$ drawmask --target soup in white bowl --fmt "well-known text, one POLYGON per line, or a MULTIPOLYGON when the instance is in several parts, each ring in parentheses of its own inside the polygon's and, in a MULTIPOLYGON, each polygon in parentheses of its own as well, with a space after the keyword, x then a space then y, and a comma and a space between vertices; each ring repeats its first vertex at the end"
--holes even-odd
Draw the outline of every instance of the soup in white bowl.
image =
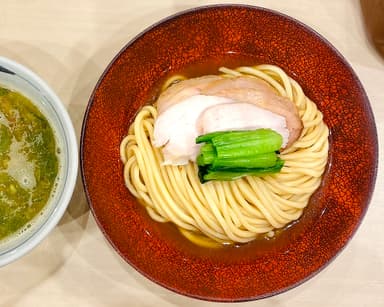
POLYGON ((45 238, 56 225, 66 210, 74 189, 78 167, 77 143, 73 126, 68 114, 61 101, 45 82, 27 68, 6 58, 0 58, 0 266, 17 259, 29 251, 45 238))

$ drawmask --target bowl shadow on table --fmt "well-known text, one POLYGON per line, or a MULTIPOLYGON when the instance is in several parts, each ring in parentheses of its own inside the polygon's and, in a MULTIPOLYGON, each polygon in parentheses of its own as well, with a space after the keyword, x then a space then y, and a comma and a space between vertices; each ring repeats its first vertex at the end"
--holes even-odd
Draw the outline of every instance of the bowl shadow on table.
MULTIPOLYGON (((72 50, 70 56, 75 62, 79 57, 83 59, 80 65, 76 65, 78 70, 68 74, 69 77, 64 84, 63 88, 70 88, 72 92, 69 98, 69 103, 67 103, 67 109, 73 123, 79 143, 80 150, 80 139, 83 116, 90 96, 100 74, 102 70, 92 59, 88 59, 78 50, 72 50), (76 76, 75 80, 72 76, 76 76)), ((58 226, 64 236, 67 236, 68 241, 75 249, 80 240, 82 234, 85 230, 91 213, 85 194, 81 177, 81 166, 79 160, 79 169, 75 188, 69 205, 65 213, 58 226)), ((82 48, 80 42, 78 48, 82 48)))

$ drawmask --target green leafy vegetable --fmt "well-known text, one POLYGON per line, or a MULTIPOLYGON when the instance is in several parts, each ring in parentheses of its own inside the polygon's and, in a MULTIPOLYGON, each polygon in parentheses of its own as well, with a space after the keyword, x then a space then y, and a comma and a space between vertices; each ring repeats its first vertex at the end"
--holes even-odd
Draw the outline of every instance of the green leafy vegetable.
POLYGON ((197 158, 197 162, 199 169, 199 178, 202 183, 212 180, 232 180, 240 178, 244 176, 262 176, 268 174, 279 172, 284 165, 284 161, 279 158, 277 154, 282 144, 282 136, 271 129, 259 129, 255 130, 215 132, 196 137, 196 143, 204 143, 201 147, 199 156, 197 158))

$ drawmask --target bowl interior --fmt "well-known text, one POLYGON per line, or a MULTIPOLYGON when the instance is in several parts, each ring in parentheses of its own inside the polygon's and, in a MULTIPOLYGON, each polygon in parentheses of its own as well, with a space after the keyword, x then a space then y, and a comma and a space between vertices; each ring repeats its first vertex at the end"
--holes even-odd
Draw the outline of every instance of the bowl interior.
POLYGON ((368 99, 356 75, 341 55, 325 40, 302 23, 279 13, 257 7, 224 5, 199 8, 170 17, 142 33, 124 47, 107 68, 98 83, 90 100, 84 120, 81 143, 81 159, 83 180, 89 203, 98 224, 111 244, 126 261, 150 279, 178 293, 203 299, 219 301, 242 301, 274 295, 302 283, 326 266, 342 249, 356 230, 367 208, 373 190, 377 168, 377 141, 376 130, 368 99), (322 112, 330 131, 330 148, 328 166, 321 185, 312 197, 301 219, 273 241, 255 241, 237 248, 215 250, 198 247, 184 239, 172 225, 156 223, 150 219, 143 208, 124 186, 122 167, 119 157, 119 145, 139 108, 155 99, 160 85, 170 75, 182 72, 190 76, 215 73, 220 66, 256 65, 263 63, 278 65, 297 81, 322 112))
POLYGON ((77 148, 77 144, 73 126, 66 111, 63 106, 60 100, 44 81, 27 68, 9 59, 4 58, 0 58, 0 86, 16 91, 20 93, 31 100, 47 118, 51 125, 54 131, 59 152, 58 156, 60 165, 54 192, 45 208, 29 223, 30 227, 21 230, 19 234, 4 240, 0 246, 0 266, 8 263, 20 257, 40 242, 56 224, 64 212, 67 206, 73 190, 78 167, 77 148))

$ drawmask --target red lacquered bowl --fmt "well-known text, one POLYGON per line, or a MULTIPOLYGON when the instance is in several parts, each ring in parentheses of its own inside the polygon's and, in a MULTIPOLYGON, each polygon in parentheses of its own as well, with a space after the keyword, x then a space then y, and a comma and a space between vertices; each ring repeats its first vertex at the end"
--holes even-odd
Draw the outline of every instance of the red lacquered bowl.
POLYGON ((127 262, 152 281, 181 294, 207 300, 224 301, 242 301, 262 298, 276 294, 296 286, 314 275, 326 266, 345 246, 357 229, 367 209, 374 187, 377 169, 378 154, 376 128, 368 99, 357 77, 343 57, 325 40, 315 32, 296 20, 276 12, 256 7, 223 5, 198 8, 172 16, 151 27, 128 43, 105 70, 90 99, 84 120, 81 141, 81 161, 83 181, 88 200, 97 223, 113 247, 127 262), (124 185, 122 164, 119 157, 119 145, 126 133, 128 126, 141 106, 153 100, 162 81, 172 74, 187 71, 192 74, 213 73, 220 66, 254 65, 262 63, 277 64, 300 83, 306 93, 324 114, 324 119, 330 130, 330 148, 328 166, 320 188, 315 192, 299 222, 283 232, 276 240, 254 242, 235 248, 211 249, 196 246, 183 238, 173 225, 154 222, 124 185))

